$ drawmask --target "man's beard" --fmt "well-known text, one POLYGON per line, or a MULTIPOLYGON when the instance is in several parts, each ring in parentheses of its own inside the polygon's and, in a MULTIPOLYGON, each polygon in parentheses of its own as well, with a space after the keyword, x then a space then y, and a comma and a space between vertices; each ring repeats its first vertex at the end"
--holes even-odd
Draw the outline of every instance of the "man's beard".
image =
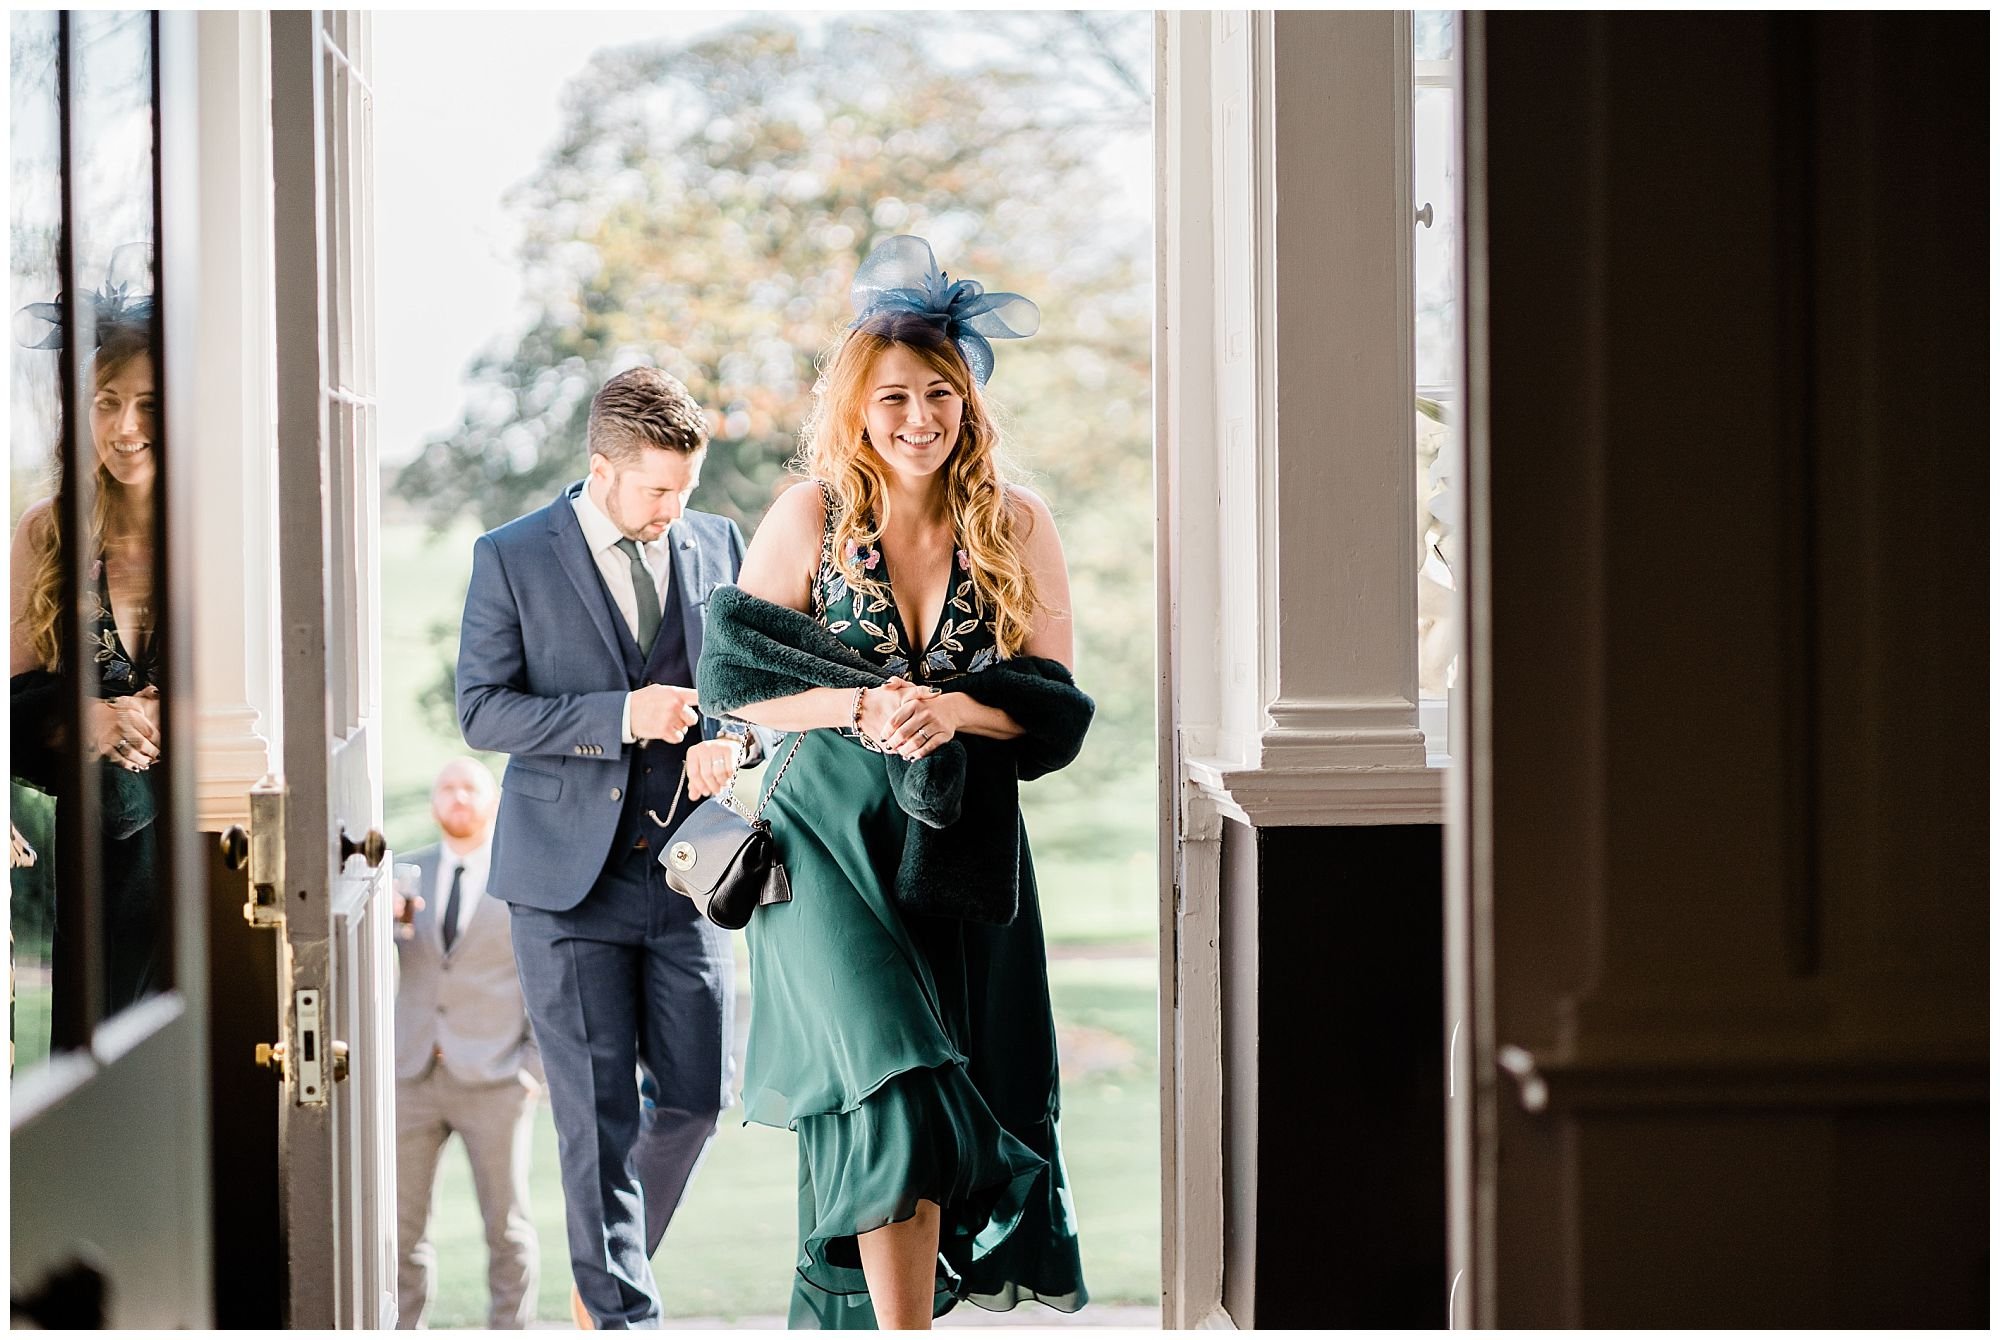
POLYGON ((605 502, 605 510, 608 517, 623 536, 638 542, 648 542, 644 528, 635 529, 627 523, 616 500, 619 482, 618 477, 614 476, 611 489, 607 491, 605 502))

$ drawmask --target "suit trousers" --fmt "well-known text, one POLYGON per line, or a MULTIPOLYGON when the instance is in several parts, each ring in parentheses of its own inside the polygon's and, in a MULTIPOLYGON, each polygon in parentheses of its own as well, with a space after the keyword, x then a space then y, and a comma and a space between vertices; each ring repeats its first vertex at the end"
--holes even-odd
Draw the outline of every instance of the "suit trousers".
POLYGON ((488 1329, 521 1329, 534 1319, 540 1247, 529 1214, 529 1173, 536 1090, 525 1076, 494 1083, 466 1083, 455 1078, 436 1060, 421 1078, 397 1080, 398 1283, 399 1329, 423 1327, 435 1290, 435 1251, 428 1234, 441 1153, 452 1133, 459 1134, 469 1157, 488 1250, 488 1329))
POLYGON ((513 939, 528 1013, 538 1042, 557 1130, 572 1273, 584 1306, 602 1329, 658 1327, 661 1307, 650 1261, 731 1097, 734 961, 728 934, 699 916, 689 900, 670 891, 650 847, 615 855, 581 903, 560 913, 511 904, 513 939))

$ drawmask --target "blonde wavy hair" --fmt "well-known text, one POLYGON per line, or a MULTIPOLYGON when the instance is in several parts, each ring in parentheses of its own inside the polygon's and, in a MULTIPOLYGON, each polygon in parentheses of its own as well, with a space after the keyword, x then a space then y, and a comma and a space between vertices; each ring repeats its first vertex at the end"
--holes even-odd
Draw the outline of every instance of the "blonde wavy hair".
MULTIPOLYGON (((61 497, 64 485, 58 453, 54 494, 57 500, 34 535, 30 556, 31 574, 23 609, 18 613, 30 645, 41 665, 51 670, 61 670, 62 571, 63 561, 61 497)), ((93 358, 93 388, 100 388, 139 356, 151 356, 151 327, 141 323, 121 322, 100 327, 102 340, 93 358)), ((100 549, 114 498, 122 488, 97 456, 92 444, 93 484, 88 543, 92 553, 100 549)), ((88 422, 82 427, 86 435, 90 433, 88 422)))
POLYGON ((1024 646, 1041 603, 1021 545, 1025 508, 1009 504, 1000 456, 1000 432, 966 362, 940 322, 915 313, 897 312, 880 314, 845 332, 822 365, 813 408, 801 430, 801 446, 794 468, 831 487, 838 504, 832 549, 848 583, 879 599, 894 600, 886 584, 846 557, 850 543, 860 549, 878 543, 889 514, 887 466, 865 438, 864 412, 873 365, 893 345, 907 348, 947 381, 964 404, 958 440, 944 469, 947 505, 959 544, 968 554, 977 605, 994 624, 1001 653, 1012 657, 1024 646))

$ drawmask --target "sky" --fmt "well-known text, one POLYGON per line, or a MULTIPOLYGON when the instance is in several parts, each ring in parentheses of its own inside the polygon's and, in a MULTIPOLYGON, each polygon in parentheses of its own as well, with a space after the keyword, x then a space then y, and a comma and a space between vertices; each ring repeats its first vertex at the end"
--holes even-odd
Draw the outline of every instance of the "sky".
POLYGON ((461 402, 460 375, 477 351, 518 327, 523 289, 513 257, 514 229, 501 201, 506 190, 530 176, 560 127, 560 90, 597 49, 635 41, 688 37, 736 21, 736 12, 377 12, 375 19, 376 210, 380 443, 384 463, 397 464, 413 455, 425 437, 455 425, 461 402))

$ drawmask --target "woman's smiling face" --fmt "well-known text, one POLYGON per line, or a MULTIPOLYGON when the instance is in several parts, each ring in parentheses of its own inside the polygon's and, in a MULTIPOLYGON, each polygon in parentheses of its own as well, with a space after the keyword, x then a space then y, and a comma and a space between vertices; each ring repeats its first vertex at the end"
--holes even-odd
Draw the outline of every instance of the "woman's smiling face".
POLYGON ((94 445, 99 461, 115 480, 128 488, 150 485, 156 469, 156 400, 153 363, 149 354, 141 353, 128 359, 97 384, 92 403, 91 420, 94 445))
POLYGON ((871 369, 864 417, 869 443, 889 468, 906 476, 924 477, 933 474, 948 461, 957 443, 965 404, 946 378, 908 347, 896 343, 880 354, 871 369))

